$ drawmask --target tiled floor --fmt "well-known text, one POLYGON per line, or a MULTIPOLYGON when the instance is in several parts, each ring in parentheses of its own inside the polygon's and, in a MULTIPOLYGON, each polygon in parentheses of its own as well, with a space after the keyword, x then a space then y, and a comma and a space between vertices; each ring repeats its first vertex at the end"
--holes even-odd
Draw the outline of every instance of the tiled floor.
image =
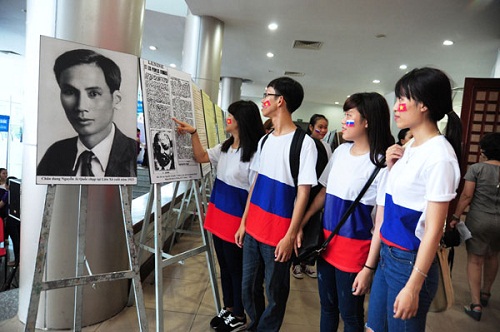
MULTIPOLYGON (((204 253, 185 260, 184 264, 175 264, 164 268, 163 275, 164 331, 191 331, 195 332, 210 331, 209 322, 215 312, 215 307, 204 253)), ((434 332, 457 331, 491 332, 500 331, 500 281, 497 280, 492 292, 493 296, 488 307, 484 309, 482 321, 478 322, 474 321, 463 313, 463 305, 469 303, 468 289, 465 272, 466 253, 464 247, 459 247, 456 254, 453 275, 455 294, 455 303, 451 309, 440 313, 429 313, 426 331, 434 332)), ((281 330, 287 332, 306 331, 310 332, 319 331, 319 299, 316 280, 306 277, 300 281, 292 277, 290 294, 284 323, 281 330)), ((138 331, 138 327, 135 307, 124 308, 121 313, 106 321, 83 329, 86 332, 138 331)), ((147 314, 149 325, 149 331, 156 331, 155 320, 155 289, 153 277, 149 276, 143 284, 147 314)), ((175 247, 175 251, 181 252, 201 244, 201 238, 186 233, 175 247)), ((24 327, 16 317, 0 323, 0 331, 4 332, 17 331, 22 331, 24 327)))

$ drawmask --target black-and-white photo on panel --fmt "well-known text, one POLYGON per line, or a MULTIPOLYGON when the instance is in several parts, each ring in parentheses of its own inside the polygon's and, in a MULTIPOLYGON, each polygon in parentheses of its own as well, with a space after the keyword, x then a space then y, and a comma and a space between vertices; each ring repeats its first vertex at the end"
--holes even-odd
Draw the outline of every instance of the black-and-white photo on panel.
POLYGON ((77 43, 42 36, 40 44, 40 61, 37 146, 37 184, 135 184, 137 180, 136 116, 137 110, 137 89, 138 83, 137 68, 138 58, 132 55, 93 47, 77 43))
POLYGON ((154 162, 149 166, 151 183, 158 183, 196 179, 201 178, 200 165, 194 161, 190 135, 181 135, 176 132, 176 125, 172 119, 173 117, 194 125, 194 111, 191 87, 191 75, 149 60, 140 59, 140 69, 146 136, 146 142, 149 160, 154 162))

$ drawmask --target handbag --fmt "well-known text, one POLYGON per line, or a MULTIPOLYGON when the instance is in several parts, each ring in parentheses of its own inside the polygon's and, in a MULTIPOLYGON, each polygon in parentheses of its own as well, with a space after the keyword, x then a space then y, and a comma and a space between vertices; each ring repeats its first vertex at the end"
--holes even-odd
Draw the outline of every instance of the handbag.
MULTIPOLYGON (((326 240, 321 244, 316 245, 304 250, 298 255, 297 259, 301 262, 308 262, 315 261, 320 255, 327 247, 329 243, 335 235, 339 232, 340 228, 346 222, 348 218, 360 201, 381 169, 380 167, 376 167, 360 192, 357 197, 345 212, 337 225, 326 240)), ((322 229, 322 222, 321 227, 322 229)))
POLYGON ((456 227, 452 228, 450 227, 445 230, 445 231, 443 235, 442 242, 446 248, 455 247, 455 246, 459 246, 461 241, 460 234, 458 228, 456 227))
POLYGON ((322 212, 319 211, 310 218, 308 222, 303 229, 303 237, 301 246, 298 250, 298 256, 297 260, 301 263, 309 265, 314 265, 315 257, 308 258, 305 260, 301 260, 301 257, 304 253, 316 250, 318 248, 323 244, 324 240, 324 236, 322 220, 322 212))
POLYGON ((454 292, 452 283, 450 267, 448 261, 448 257, 450 249, 446 249, 442 244, 437 251, 437 256, 439 271, 439 275, 438 288, 435 296, 430 306, 429 311, 432 312, 440 312, 444 311, 448 309, 453 305, 454 301, 454 292))

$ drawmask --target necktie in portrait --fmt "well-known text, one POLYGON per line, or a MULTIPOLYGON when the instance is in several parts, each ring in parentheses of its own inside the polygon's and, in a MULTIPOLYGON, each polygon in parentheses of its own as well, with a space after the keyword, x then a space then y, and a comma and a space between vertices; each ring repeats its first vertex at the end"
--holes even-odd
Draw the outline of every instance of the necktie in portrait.
POLYGON ((91 163, 93 156, 94 158, 94 153, 91 151, 85 151, 80 155, 79 160, 79 165, 81 165, 81 176, 94 176, 93 172, 92 171, 92 167, 91 163))

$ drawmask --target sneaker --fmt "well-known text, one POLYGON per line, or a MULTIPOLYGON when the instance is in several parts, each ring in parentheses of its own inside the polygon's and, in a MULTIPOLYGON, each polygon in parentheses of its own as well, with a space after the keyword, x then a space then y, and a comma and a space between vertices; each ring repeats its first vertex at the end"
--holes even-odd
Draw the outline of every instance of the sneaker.
POLYGON ((243 331, 246 327, 246 316, 240 319, 230 314, 225 320, 224 323, 217 328, 217 331, 228 332, 243 331))
POLYGON ((296 264, 298 265, 293 266, 292 271, 293 278, 294 277, 298 279, 303 279, 304 277, 303 273, 302 272, 302 268, 300 264, 296 264))
POLYGON ((306 275, 312 278, 317 278, 317 273, 314 265, 306 265, 304 271, 306 275))
POLYGON ((223 325, 227 317, 230 316, 231 312, 225 309, 227 308, 225 307, 223 308, 222 308, 220 312, 215 317, 214 316, 210 322, 210 326, 214 329, 216 329, 221 325, 223 325))

